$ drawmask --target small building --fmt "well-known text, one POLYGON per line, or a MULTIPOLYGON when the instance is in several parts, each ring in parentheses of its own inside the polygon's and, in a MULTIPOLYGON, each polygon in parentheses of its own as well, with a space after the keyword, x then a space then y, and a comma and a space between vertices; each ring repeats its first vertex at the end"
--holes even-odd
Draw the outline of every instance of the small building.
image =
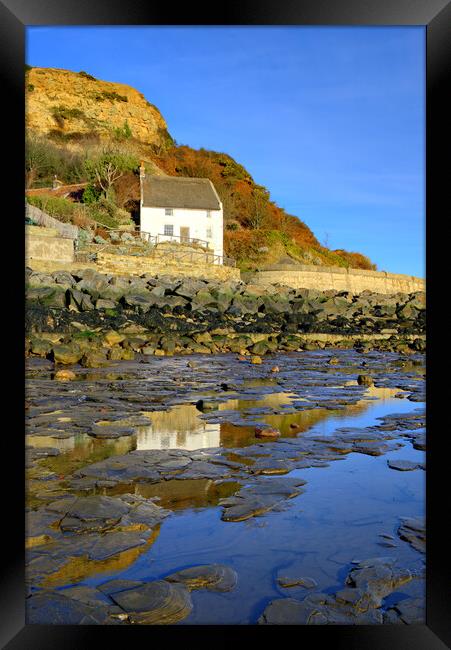
POLYGON ((177 177, 146 175, 141 163, 140 174, 141 200, 140 205, 140 230, 144 237, 146 232, 152 240, 160 242, 169 241, 202 246, 221 258, 218 263, 223 262, 223 206, 212 182, 205 178, 177 177))

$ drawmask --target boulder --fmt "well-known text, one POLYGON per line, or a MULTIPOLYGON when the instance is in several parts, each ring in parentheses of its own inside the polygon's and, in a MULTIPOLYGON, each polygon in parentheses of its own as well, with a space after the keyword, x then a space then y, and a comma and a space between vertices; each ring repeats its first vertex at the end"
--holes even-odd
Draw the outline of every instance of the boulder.
POLYGON ((62 345, 54 345, 52 349, 55 362, 59 364, 74 364, 78 362, 81 358, 83 353, 79 346, 75 343, 71 342, 73 343, 62 345))

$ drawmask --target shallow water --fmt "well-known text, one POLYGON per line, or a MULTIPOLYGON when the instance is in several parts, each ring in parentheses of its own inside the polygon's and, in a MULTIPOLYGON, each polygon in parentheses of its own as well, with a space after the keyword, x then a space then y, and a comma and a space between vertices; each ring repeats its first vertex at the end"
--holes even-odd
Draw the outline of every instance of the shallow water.
MULTIPOLYGON (((240 581, 232 593, 192 592, 194 610, 181 624, 254 624, 269 600, 284 596, 302 598, 307 591, 299 587, 284 589, 276 584, 278 570, 295 565, 299 570, 299 575, 311 577, 318 583, 319 590, 332 590, 341 586, 353 560, 379 556, 396 557, 398 565, 420 570, 423 563, 422 555, 395 536, 400 516, 418 516, 424 514, 425 473, 421 471, 397 472, 387 467, 387 460, 397 458, 424 461, 424 452, 414 450, 409 442, 402 440, 403 448, 378 457, 353 453, 325 468, 313 468, 293 471, 287 476, 300 476, 308 480, 305 493, 288 501, 281 512, 274 512, 242 522, 221 522, 219 507, 191 507, 177 512, 162 524, 158 537, 152 546, 124 571, 100 575, 87 580, 83 584, 98 585, 111 577, 141 580, 153 580, 194 564, 223 563, 237 570, 240 581), (396 539, 394 548, 382 547, 380 534, 390 534, 396 539)), ((331 417, 316 424, 308 433, 326 435, 337 426, 367 426, 377 424, 377 417, 395 412, 411 412, 419 406, 405 400, 388 399, 371 403, 365 413, 351 417, 331 417)), ((399 595, 423 595, 423 587, 413 581, 400 590, 399 595)))
MULTIPOLYGON (((401 517, 423 517, 425 506, 425 473, 422 469, 401 472, 388 468, 390 458, 424 462, 426 453, 414 449, 409 439, 394 436, 401 447, 378 456, 346 452, 325 466, 293 470, 284 476, 305 478, 304 492, 261 516, 238 522, 222 521, 220 500, 240 489, 234 480, 219 482, 209 479, 178 480, 170 476, 158 483, 137 482, 98 490, 102 494, 115 495, 130 492, 149 498, 159 497, 159 504, 173 512, 160 526, 154 542, 128 562, 104 564, 102 570, 76 584, 99 585, 113 577, 145 581, 158 579, 191 565, 221 563, 236 569, 239 584, 228 594, 204 590, 192 591, 193 611, 181 624, 254 624, 270 600, 283 597, 302 598, 309 592, 302 587, 282 588, 277 584, 277 573, 287 568, 316 581, 318 590, 330 593, 342 588, 353 561, 382 556, 395 557, 398 566, 419 572, 424 566, 424 556, 396 535, 401 517)), ((41 377, 32 377, 37 419, 42 418, 42 427, 68 428, 93 424, 107 428, 122 421, 109 419, 118 407, 124 380, 129 382, 127 395, 137 399, 136 409, 119 415, 126 422, 128 413, 147 418, 150 424, 133 426, 134 433, 114 439, 96 439, 84 432, 59 438, 34 433, 27 436, 27 444, 34 448, 51 447, 60 449, 60 455, 40 461, 40 467, 62 479, 88 464, 135 450, 168 449, 196 450, 218 448, 229 451, 228 458, 249 464, 255 461, 237 455, 249 445, 272 443, 255 437, 255 425, 263 423, 279 429, 284 438, 331 437, 339 428, 352 427, 363 428, 380 424, 380 416, 409 413, 425 408, 420 395, 411 402, 424 369, 412 363, 401 373, 384 371, 397 362, 397 355, 368 354, 365 358, 378 386, 358 387, 356 379, 361 358, 352 351, 339 353, 340 367, 324 367, 325 351, 298 356, 277 356, 269 363, 287 367, 277 378, 251 375, 263 370, 250 368, 240 384, 220 390, 214 386, 219 369, 227 369, 230 359, 211 356, 198 378, 184 377, 184 391, 174 392, 172 381, 186 364, 186 359, 166 359, 155 374, 144 363, 136 373, 127 363, 123 373, 100 373, 105 392, 94 393, 91 412, 63 405, 68 396, 86 395, 95 386, 94 373, 82 377, 72 386, 48 382, 48 368, 41 377), (52 395, 48 406, 45 398, 37 399, 46 386, 52 395), (143 405, 143 396, 148 399, 149 411, 143 405), (303 373, 299 379, 296 362, 303 373), (60 396, 63 406, 57 409, 60 396)), ((414 579, 387 598, 387 603, 414 596, 424 598, 424 581, 414 579)), ((51 486, 39 472, 32 491, 45 493, 51 486)), ((259 476, 260 481, 275 480, 270 476, 259 476)), ((237 378, 235 367, 230 376, 237 378)))

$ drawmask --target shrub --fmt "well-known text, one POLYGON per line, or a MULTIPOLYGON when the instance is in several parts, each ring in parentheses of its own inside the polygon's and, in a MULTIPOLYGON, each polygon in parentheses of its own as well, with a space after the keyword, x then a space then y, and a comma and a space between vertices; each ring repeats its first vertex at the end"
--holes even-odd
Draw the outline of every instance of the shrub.
POLYGON ((60 128, 64 128, 65 120, 72 118, 78 119, 82 119, 86 117, 83 111, 77 108, 70 108, 62 106, 54 106, 51 111, 53 117, 60 128))
POLYGON ((35 86, 32 84, 28 84, 27 86, 27 90, 30 92, 32 92, 34 90, 35 86))
POLYGON ((89 229, 89 227, 93 225, 93 220, 89 217, 89 213, 84 206, 79 204, 74 204, 74 209, 71 221, 74 225, 84 229, 89 229))
POLYGON ((114 91, 103 91, 101 92, 96 94, 95 97, 96 101, 106 101, 104 100, 115 101, 128 102, 128 97, 123 95, 121 95, 114 91))
POLYGON ((129 139, 132 137, 132 132, 129 125, 127 119, 124 123, 123 127, 118 127, 113 130, 114 136, 116 140, 121 141, 129 139))
POLYGON ((32 205, 36 206, 44 212, 54 217, 63 222, 71 222, 72 218, 74 214, 75 204, 68 199, 46 195, 40 195, 38 196, 31 196, 27 197, 27 201, 32 205))
POLYGON ((93 76, 89 74, 85 71, 81 70, 78 74, 81 76, 90 80, 96 81, 97 79, 93 76))
POLYGON ((339 249, 332 252, 339 256, 346 262, 349 267, 354 268, 358 268, 368 270, 377 270, 377 265, 372 263, 370 259, 366 256, 360 253, 352 252, 347 251, 342 249, 339 249))
POLYGON ((27 179, 27 186, 50 186, 55 173, 64 183, 72 183, 86 180, 86 176, 83 171, 83 165, 84 155, 78 152, 74 152, 48 141, 48 139, 28 133, 26 135, 26 155, 25 168, 27 179))
POLYGON ((101 195, 101 190, 97 186, 91 183, 84 189, 82 200, 84 204, 91 204, 96 203, 99 199, 101 195))
POLYGON ((94 131, 82 132, 69 132, 65 133, 57 129, 54 129, 48 132, 48 137, 52 140, 58 143, 77 142, 82 142, 97 143, 100 141, 100 137, 98 133, 94 131))

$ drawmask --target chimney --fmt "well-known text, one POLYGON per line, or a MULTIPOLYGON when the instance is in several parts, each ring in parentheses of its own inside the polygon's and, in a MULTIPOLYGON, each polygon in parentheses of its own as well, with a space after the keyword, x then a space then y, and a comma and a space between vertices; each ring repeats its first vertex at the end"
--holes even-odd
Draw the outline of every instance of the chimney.
POLYGON ((140 175, 140 179, 144 179, 145 177, 145 170, 144 161, 141 161, 140 168, 139 167, 140 175))

